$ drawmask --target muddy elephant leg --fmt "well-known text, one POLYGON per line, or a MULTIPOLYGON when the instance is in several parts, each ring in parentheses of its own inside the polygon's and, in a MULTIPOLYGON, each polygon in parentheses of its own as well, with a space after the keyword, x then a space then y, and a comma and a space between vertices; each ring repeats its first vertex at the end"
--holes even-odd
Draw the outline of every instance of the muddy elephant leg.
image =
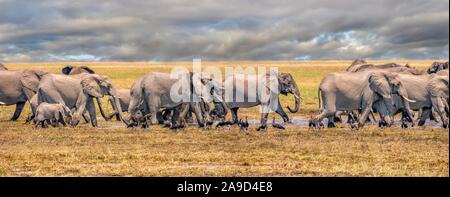
POLYGON ((86 104, 86 108, 90 116, 91 120, 91 124, 93 127, 97 127, 97 120, 95 108, 94 102, 92 98, 88 98, 86 104))
POLYGON ((191 104, 190 108, 191 106, 194 110, 194 113, 196 117, 198 124, 199 127, 202 128, 205 126, 205 123, 203 119, 203 115, 200 105, 202 103, 191 103, 190 106, 191 104))
POLYGON ((58 121, 65 127, 66 127, 66 123, 64 117, 61 117, 58 121))
POLYGON ((429 118, 429 114, 431 113, 431 109, 429 108, 422 108, 421 111, 419 118, 418 126, 422 126, 426 123, 426 119, 429 118))
POLYGON ((257 131, 263 131, 267 129, 267 122, 269 113, 262 113, 261 116, 261 124, 257 129, 257 131))
POLYGON ((443 102, 444 101, 445 103, 444 99, 442 99, 439 97, 435 98, 432 98, 432 101, 433 109, 435 109, 440 117, 442 125, 443 128, 447 128, 449 123, 448 117, 446 116, 445 105, 443 102))
POLYGON ((283 119, 283 121, 286 122, 284 123, 289 122, 289 118, 288 116, 284 111, 282 107, 280 102, 278 100, 278 106, 275 112, 280 115, 283 119))
POLYGON ((234 124, 238 123, 238 114, 237 116, 238 110, 240 108, 231 108, 232 117, 233 123, 234 124))
POLYGON ((19 102, 21 103, 17 103, 16 106, 15 111, 11 119, 12 121, 16 121, 19 118, 22 111, 24 107, 26 102, 19 102))
POLYGON ((180 116, 180 109, 177 107, 176 106, 173 110, 173 114, 172 119, 171 121, 172 125, 171 129, 173 129, 177 128, 177 121, 180 116))
POLYGON ((183 119, 185 120, 187 115, 189 114, 190 110, 191 107, 189 103, 184 103, 179 106, 181 107, 177 107, 175 108, 180 108, 179 113, 180 113, 179 118, 183 119))

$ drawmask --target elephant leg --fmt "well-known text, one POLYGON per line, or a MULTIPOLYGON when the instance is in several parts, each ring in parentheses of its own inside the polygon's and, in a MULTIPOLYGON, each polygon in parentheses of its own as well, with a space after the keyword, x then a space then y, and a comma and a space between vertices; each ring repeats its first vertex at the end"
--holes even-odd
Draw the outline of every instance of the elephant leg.
POLYGON ((61 117, 58 121, 65 127, 66 127, 66 123, 64 117, 61 117))
POLYGON ((334 128, 335 126, 334 119, 338 116, 331 116, 333 117, 328 117, 328 121, 327 126, 329 128, 334 128))
POLYGON ((310 127, 322 127, 322 122, 324 118, 331 118, 335 116, 336 112, 334 111, 329 111, 326 109, 324 109, 320 114, 316 116, 311 120, 310 121, 310 127))
POLYGON ((262 113, 261 116, 261 124, 257 129, 257 131, 263 131, 267 129, 267 122, 269 113, 262 113))
POLYGON ((94 103, 92 98, 88 98, 87 102, 86 103, 86 107, 89 113, 91 120, 91 124, 93 127, 97 127, 97 121, 95 107, 94 103))
POLYGON ((180 109, 177 107, 176 106, 173 110, 173 114, 172 119, 171 121, 172 125, 171 129, 175 129, 178 128, 177 125, 177 121, 180 115, 180 109))
POLYGON ((83 112, 82 116, 84 121, 85 121, 85 124, 90 123, 91 119, 87 116, 87 112, 85 112, 87 111, 83 112))
POLYGON ((179 106, 180 110, 180 116, 179 114, 180 118, 181 118, 185 120, 188 115, 190 111, 191 105, 190 103, 184 103, 179 106))
POLYGON ((429 114, 431 113, 431 109, 429 108, 422 108, 421 111, 419 119, 418 126, 422 126, 426 123, 426 119, 429 118, 430 115, 429 114))
POLYGON ((14 113, 11 119, 12 121, 16 121, 19 117, 24 107, 26 102, 20 102, 16 104, 15 112, 14 113))
POLYGON ((192 107, 194 108, 194 111, 199 127, 202 128, 206 125, 205 124, 203 118, 203 116, 201 108, 199 104, 202 104, 200 103, 192 103, 191 106, 192 107))
POLYGON ((432 101, 433 109, 435 109, 440 117, 442 125, 443 128, 447 128, 449 123, 448 117, 446 115, 445 108, 445 104, 442 102, 445 100, 438 97, 436 98, 432 98, 432 101))
POLYGON ((151 94, 147 94, 145 98, 145 102, 147 103, 149 113, 150 113, 151 124, 155 125, 159 123, 158 122, 157 115, 156 115, 160 108, 161 104, 160 98, 159 96, 155 96, 151 94))
POLYGON ((234 124, 238 123, 238 114, 237 116, 238 110, 240 108, 231 108, 232 117, 233 123, 234 124))
POLYGON ((369 101, 363 101, 362 108, 363 109, 362 112, 358 118, 358 128, 362 128, 364 125, 370 112, 372 108, 373 98, 370 97, 368 100, 369 101))
POLYGON ((288 116, 284 111, 282 107, 280 102, 278 100, 278 106, 275 112, 280 115, 283 119, 283 121, 286 122, 284 123, 289 122, 289 118, 288 116))

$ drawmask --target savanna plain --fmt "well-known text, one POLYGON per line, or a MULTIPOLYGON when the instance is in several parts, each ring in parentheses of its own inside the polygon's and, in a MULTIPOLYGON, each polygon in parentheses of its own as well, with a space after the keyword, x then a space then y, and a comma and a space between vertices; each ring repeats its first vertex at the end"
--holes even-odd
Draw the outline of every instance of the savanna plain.
MULTIPOLYGON (((107 122, 98 116, 99 127, 93 128, 88 124, 82 124, 74 128, 66 127, 42 129, 35 129, 29 124, 23 124, 30 111, 28 103, 19 120, 14 122, 9 120, 14 111, 14 106, 0 106, 0 176, 444 176, 449 177, 449 131, 429 124, 425 127, 400 128, 398 121, 392 128, 379 129, 377 124, 368 124, 360 130, 351 130, 347 124, 338 124, 337 128, 316 130, 310 129, 306 126, 290 126, 285 130, 276 130, 270 127, 264 132, 255 131, 257 125, 251 125, 249 131, 242 131, 237 127, 214 129, 199 129, 195 126, 190 126, 182 130, 175 132, 158 125, 153 125, 148 129, 128 129, 120 122, 111 120, 107 122)), ((301 119, 309 119, 311 115, 318 114, 318 102, 317 89, 321 79, 328 73, 344 70, 352 61, 236 61, 232 62, 203 62, 202 67, 215 66, 222 68, 229 66, 238 67, 257 66, 278 67, 281 72, 290 72, 296 80, 303 97, 299 113, 288 113, 290 118, 301 119)), ((135 79, 149 72, 156 71, 169 73, 172 68, 179 66, 192 67, 192 62, 52 62, 50 63, 5 63, 9 70, 32 68, 57 73, 66 65, 87 65, 99 74, 109 76, 116 88, 129 88, 135 79)), ((247 109, 239 109, 239 116, 259 121, 259 107, 247 109)), ((434 60, 394 61, 400 64, 409 64, 424 71, 434 60)), ((283 106, 294 106, 294 99, 290 96, 280 96, 283 106)), ((386 63, 392 61, 369 61, 369 63, 386 63)), ((280 120, 278 115, 270 114, 269 118, 275 117, 280 120)), ((113 110, 108 105, 108 111, 113 110)))

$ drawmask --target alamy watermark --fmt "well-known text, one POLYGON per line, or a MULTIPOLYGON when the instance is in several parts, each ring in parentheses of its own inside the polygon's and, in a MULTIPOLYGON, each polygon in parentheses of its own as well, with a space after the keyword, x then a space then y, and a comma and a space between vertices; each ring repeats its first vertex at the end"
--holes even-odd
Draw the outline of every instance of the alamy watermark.
POLYGON ((178 81, 171 87, 170 96, 173 102, 199 102, 203 101, 208 103, 213 101, 216 102, 224 102, 228 105, 233 106, 239 106, 256 104, 261 104, 261 109, 263 113, 269 113, 277 110, 278 106, 278 95, 280 92, 280 88, 278 79, 279 75, 277 67, 273 67, 267 68, 263 66, 259 66, 255 69, 254 67, 246 67, 245 69, 241 67, 232 67, 230 66, 222 68, 215 66, 202 67, 201 59, 194 59, 191 72, 185 67, 176 67, 172 69, 170 75, 171 79, 175 79, 178 81))

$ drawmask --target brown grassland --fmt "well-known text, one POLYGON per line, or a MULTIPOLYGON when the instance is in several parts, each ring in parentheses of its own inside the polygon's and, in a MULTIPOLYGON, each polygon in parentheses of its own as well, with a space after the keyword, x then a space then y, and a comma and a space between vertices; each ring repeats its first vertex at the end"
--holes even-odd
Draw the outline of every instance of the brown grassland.
MULTIPOLYGON (((401 129, 398 124, 391 128, 380 129, 375 125, 368 125, 359 131, 353 131, 343 124, 334 129, 311 130, 305 126, 299 127, 291 127, 283 131, 270 128, 265 132, 256 132, 254 126, 247 132, 240 132, 238 127, 206 130, 192 126, 182 131, 173 132, 160 126, 153 126, 149 129, 127 129, 119 122, 114 121, 106 122, 99 117, 99 128, 93 128, 86 124, 73 128, 33 129, 31 125, 24 124, 24 119, 30 112, 28 104, 17 122, 8 121, 14 110, 14 106, 0 106, 0 176, 444 176, 449 177, 449 130, 429 126, 401 129)), ((298 84, 303 98, 299 114, 287 114, 291 117, 306 119, 318 112, 317 88, 320 81, 327 73, 345 70, 351 61, 322 61, 288 62, 266 61, 262 62, 242 61, 240 62, 203 62, 203 66, 274 66, 278 66, 280 71, 292 73, 298 84)), ((88 65, 98 73, 110 76, 116 88, 129 88, 133 80, 151 71, 169 72, 175 66, 191 67, 191 62, 176 62, 158 63, 136 62, 53 62, 51 63, 9 63, 5 65, 11 70, 29 68, 40 69, 56 73, 65 65, 88 65)), ((423 70, 434 62, 430 60, 416 61, 395 61, 402 64, 407 63, 423 70)), ((241 109, 239 115, 255 119, 259 118, 258 107, 248 109, 241 109)), ((293 98, 281 96, 282 103, 293 106, 293 98)))

